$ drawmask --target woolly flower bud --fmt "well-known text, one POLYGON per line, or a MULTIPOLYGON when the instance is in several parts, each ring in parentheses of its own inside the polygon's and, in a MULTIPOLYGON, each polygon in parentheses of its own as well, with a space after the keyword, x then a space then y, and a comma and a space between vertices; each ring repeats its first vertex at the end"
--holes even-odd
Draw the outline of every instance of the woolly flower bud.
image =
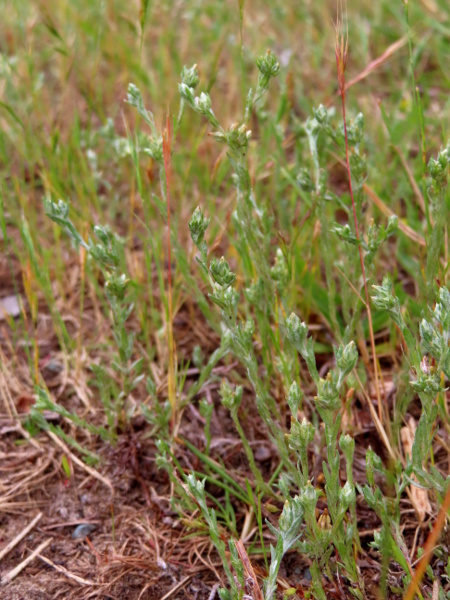
POLYGON ((301 322, 299 318, 295 313, 291 313, 287 321, 287 334, 290 341, 297 349, 304 346, 306 342, 306 338, 308 333, 308 328, 306 324, 301 322))
POLYGON ((190 68, 184 66, 181 74, 181 78, 182 84, 184 84, 190 88, 193 89, 198 85, 199 81, 198 69, 196 63, 190 68))
POLYGON ((337 365, 341 372, 341 378, 345 377, 349 373, 355 368, 358 360, 358 353, 354 342, 352 341, 344 347, 342 345, 337 349, 335 351, 337 365))
POLYGON ((348 243, 356 246, 360 245, 360 242, 353 232, 351 230, 350 226, 347 224, 343 226, 336 224, 332 229, 333 232, 337 234, 339 238, 348 243))
POLYGON ((232 272, 228 263, 223 256, 219 261, 215 257, 211 261, 210 268, 211 274, 214 280, 220 285, 227 288, 235 281, 236 275, 232 272))
POLYGON ((234 392, 225 379, 222 382, 220 389, 220 394, 223 405, 231 412, 235 412, 239 407, 241 403, 242 399, 243 390, 242 386, 237 386, 234 392))
POLYGON ((195 98, 194 89, 186 84, 187 83, 182 83, 178 85, 179 91, 179 92, 182 98, 186 101, 193 107, 194 107, 195 98))
POLYGON ((385 276, 381 286, 372 285, 375 295, 371 297, 374 305, 378 310, 384 310, 388 312, 395 323, 401 327, 403 326, 403 321, 400 310, 400 304, 398 298, 392 294, 392 283, 389 277, 385 276))
POLYGON ((319 124, 325 124, 328 120, 328 112, 326 108, 321 104, 320 104, 318 108, 313 110, 314 115, 316 119, 319 124))
POLYGON ((355 491, 352 485, 347 481, 343 488, 339 492, 341 508, 344 512, 348 508, 355 498, 355 491))
POLYGON ((204 92, 201 92, 200 96, 195 98, 194 103, 195 107, 198 111, 199 112, 206 115, 211 109, 212 104, 211 101, 210 95, 204 92))
POLYGON ((314 439, 315 429, 313 425, 304 418, 300 423, 293 418, 291 420, 291 425, 290 434, 287 435, 288 442, 291 449, 300 451, 305 450, 314 439))
POLYGON ((256 64, 258 69, 263 76, 275 77, 279 74, 280 70, 280 65, 275 55, 268 49, 265 56, 261 56, 256 60, 256 64))
POLYGON ((398 217, 395 215, 391 215, 388 220, 387 228, 386 229, 386 233, 387 237, 388 237, 395 233, 398 227, 398 217))
POLYGON ((328 373, 326 379, 320 379, 318 387, 318 395, 314 398, 318 407, 326 410, 335 411, 340 408, 340 404, 339 391, 333 379, 332 373, 328 373))
POLYGON ((437 159, 431 158, 428 164, 428 170, 431 176, 436 182, 440 186, 445 185, 446 174, 447 168, 450 163, 450 141, 448 145, 443 151, 442 149, 439 153, 437 159))
POLYGON ((105 284, 105 289, 109 298, 114 297, 121 301, 125 296, 126 291, 129 281, 124 274, 119 276, 115 275, 111 275, 105 284))
POLYGON ((310 513, 314 511, 318 500, 318 493, 316 489, 312 485, 309 481, 305 487, 301 492, 299 497, 301 504, 306 510, 306 511, 310 513))
POLYGON ((297 382, 293 382, 290 387, 289 392, 287 397, 287 401, 291 411, 291 414, 296 417, 298 410, 303 394, 298 386, 297 382))
POLYGON ((205 233, 209 225, 210 219, 205 217, 200 207, 197 207, 193 213, 191 219, 188 223, 191 237, 194 243, 198 247, 202 243, 205 233))
POLYGON ((46 198, 44 201, 44 207, 46 215, 50 217, 52 221, 53 221, 61 226, 65 226, 69 211, 69 204, 60 199, 57 204, 51 200, 46 198))

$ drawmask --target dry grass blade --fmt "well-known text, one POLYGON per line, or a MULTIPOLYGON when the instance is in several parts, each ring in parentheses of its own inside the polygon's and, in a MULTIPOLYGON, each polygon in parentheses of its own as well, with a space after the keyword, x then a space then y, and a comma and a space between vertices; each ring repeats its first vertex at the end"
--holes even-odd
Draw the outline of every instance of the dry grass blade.
POLYGON ((7 382, 12 380, 11 374, 7 372, 7 366, 8 362, 0 348, 0 365, 2 370, 0 374, 0 390, 5 408, 10 418, 15 421, 17 428, 21 434, 30 444, 36 448, 40 448, 39 444, 23 427, 21 422, 13 399, 10 392, 10 387, 7 382))
POLYGON ((335 53, 339 86, 341 95, 345 95, 346 86, 345 81, 345 73, 348 54, 348 26, 347 19, 345 19, 345 30, 340 16, 344 14, 343 4, 339 0, 337 7, 337 14, 335 28, 335 53))
POLYGON ((23 561, 16 567, 7 573, 1 580, 0 585, 7 585, 31 562, 46 548, 48 547, 53 540, 53 538, 49 538, 42 543, 23 561))
POLYGON ((441 532, 444 527, 447 518, 447 514, 450 509, 450 486, 449 486, 443 503, 441 507, 431 533, 429 535, 426 543, 417 569, 405 595, 403 600, 413 600, 418 589, 421 581, 433 554, 433 550, 441 532))
POLYGON ((433 584, 432 599, 433 600, 439 600, 439 589, 440 591, 439 581, 436 579, 433 584))
MULTIPOLYGON (((364 190, 377 207, 388 217, 394 215, 393 211, 389 209, 389 208, 381 198, 375 193, 373 189, 366 184, 363 185, 364 190)), ((426 247, 426 243, 424 238, 409 226, 399 220, 398 225, 399 229, 408 237, 413 241, 421 246, 426 247)))
MULTIPOLYGON (((421 524, 425 519, 427 514, 431 512, 431 506, 428 497, 428 491, 424 489, 416 487, 415 485, 411 485, 410 492, 410 498, 417 516, 421 524)), ((403 446, 405 457, 412 455, 412 448, 415 436, 416 428, 416 424, 413 418, 410 417, 406 426, 402 427, 400 432, 400 436, 403 446)), ((412 475, 411 479, 415 479, 415 475, 412 475)))
MULTIPOLYGON (((385 216, 390 217, 395 214, 387 205, 376 193, 371 187, 364 183, 363 188, 365 192, 377 207, 385 216)), ((426 247, 426 241, 420 234, 400 220, 398 222, 398 227, 409 239, 423 247, 426 247)), ((346 163, 334 153, 330 153, 341 165, 345 167, 346 163)))
POLYGON ((110 481, 95 470, 84 463, 76 456, 73 454, 60 438, 56 435, 51 432, 47 432, 49 437, 63 450, 66 455, 70 456, 70 459, 81 468, 87 472, 87 473, 101 482, 110 489, 112 495, 114 495, 114 489, 110 481))
POLYGON ((396 52, 406 44, 408 40, 407 36, 405 36, 395 42, 388 47, 383 54, 376 59, 370 62, 365 69, 347 83, 346 84, 345 89, 346 91, 351 87, 364 79, 380 67, 396 52))
POLYGON ((51 451, 47 457, 40 457, 28 472, 24 469, 19 473, 16 476, 13 480, 13 484, 1 497, 2 501, 15 497, 21 494, 29 483, 33 481, 34 485, 45 480, 46 477, 45 472, 53 459, 53 454, 51 451))
POLYGON ((190 575, 186 577, 172 588, 167 594, 165 594, 161 600, 169 600, 169 598, 173 597, 173 594, 183 588, 188 582, 191 578, 191 575, 190 575))
POLYGON ((0 552, 0 560, 2 560, 21 540, 30 532, 43 516, 43 513, 39 512, 36 516, 10 543, 4 548, 0 552))
POLYGON ((38 553, 37 557, 63 575, 68 578, 82 585, 89 586, 96 586, 95 582, 85 579, 74 574, 69 571, 65 568, 60 565, 55 564, 54 562, 38 553))
POLYGON ((251 589, 252 597, 256 600, 264 600, 264 598, 257 582, 257 578, 247 553, 241 540, 237 540, 239 541, 234 541, 235 546, 240 558, 244 568, 246 579, 246 583, 251 589))
POLYGON ((396 460, 396 455, 390 443, 389 439, 385 430, 373 406, 372 402, 365 389, 355 369, 353 373, 357 380, 364 397, 366 400, 372 417, 376 428, 390 456, 394 460, 396 460))
POLYGON ((422 193, 415 179, 410 167, 405 158, 401 150, 398 146, 393 146, 399 157, 403 167, 407 175, 409 181, 416 197, 419 205, 424 215, 426 215, 426 206, 424 198, 422 193))

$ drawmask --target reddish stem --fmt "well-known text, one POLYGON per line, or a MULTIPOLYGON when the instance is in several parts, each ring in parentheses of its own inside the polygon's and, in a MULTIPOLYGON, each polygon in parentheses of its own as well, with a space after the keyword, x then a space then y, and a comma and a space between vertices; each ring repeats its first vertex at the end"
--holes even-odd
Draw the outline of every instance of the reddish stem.
MULTIPOLYGON (((345 141, 346 163, 354 222, 356 239, 360 242, 358 222, 352 184, 351 172, 349 158, 349 149, 346 118, 346 106, 345 102, 346 96, 345 72, 348 48, 346 40, 344 44, 344 39, 337 31, 336 56, 338 79, 341 95, 345 141)), ((359 242, 358 247, 365 292, 366 303, 373 360, 373 365, 378 406, 378 414, 381 422, 383 421, 381 399, 378 381, 378 370, 372 318, 370 306, 370 301, 367 283, 363 253, 359 242)))
POLYGON ((432 530, 428 537, 424 548, 422 557, 415 572, 414 576, 410 584, 404 597, 404 600, 413 600, 416 593, 417 593, 420 583, 433 554, 433 550, 438 539, 439 535, 444 527, 448 512, 450 508, 450 485, 447 490, 446 495, 432 530))

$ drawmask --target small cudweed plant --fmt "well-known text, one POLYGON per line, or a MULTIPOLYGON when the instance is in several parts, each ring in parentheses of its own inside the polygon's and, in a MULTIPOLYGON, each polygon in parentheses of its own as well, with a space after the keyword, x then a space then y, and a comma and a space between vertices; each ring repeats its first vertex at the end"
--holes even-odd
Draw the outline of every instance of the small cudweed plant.
MULTIPOLYGON (((128 298, 128 292, 129 280, 124 273, 120 273, 120 269, 123 262, 123 245, 121 240, 106 227, 98 225, 93 228, 97 241, 89 237, 87 241, 83 239, 69 217, 69 204, 61 200, 57 203, 50 200, 45 200, 45 212, 51 219, 65 230, 77 247, 81 246, 85 249, 93 263, 101 269, 105 278, 105 293, 111 309, 114 338, 117 350, 117 355, 112 364, 120 379, 120 387, 118 391, 113 381, 107 382, 108 377, 105 371, 100 367, 94 365, 94 370, 100 378, 99 385, 102 391, 101 395, 110 429, 114 435, 118 429, 126 427, 133 408, 129 403, 130 393, 144 377, 140 373, 142 366, 142 359, 133 362, 134 334, 128 331, 126 323, 133 309, 133 305, 128 298), (110 393, 105 393, 106 388, 110 393)), ((139 106, 139 95, 135 99, 139 106)))
MULTIPOLYGON (((341 396, 346 377, 356 366, 358 355, 355 344, 351 342, 336 349, 336 367, 324 379, 320 377, 317 369, 312 339, 308 335, 308 328, 293 313, 286 322, 287 337, 304 359, 317 389, 315 404, 325 426, 327 460, 323 465, 328 509, 317 521, 316 508, 321 492, 315 489, 309 480, 308 448, 315 438, 315 428, 305 420, 299 422, 296 417, 303 395, 296 381, 290 385, 287 401, 292 413, 290 434, 284 436, 276 421, 276 409, 261 379, 252 341, 255 326, 252 320, 240 324, 237 320, 237 306, 239 295, 232 287, 236 278, 225 258, 219 260, 212 258, 209 264, 204 237, 209 221, 197 207, 189 224, 192 239, 201 254, 196 258, 204 274, 208 276, 212 290, 210 297, 222 310, 224 326, 230 334, 231 350, 246 369, 248 378, 254 389, 258 411, 277 445, 286 472, 280 479, 280 487, 287 499, 277 530, 270 526, 277 539, 276 547, 271 549, 271 562, 269 576, 265 583, 266 599, 272 599, 275 593, 277 575, 283 553, 296 544, 311 557, 314 595, 319 598, 325 598, 321 583, 322 569, 328 568, 328 561, 334 547, 338 552, 347 576, 352 581, 354 596, 362 598, 364 587, 354 560, 353 545, 359 542, 356 530, 355 489, 351 475, 345 485, 341 486, 339 471, 340 461, 339 440, 341 396), (301 490, 300 495, 292 500, 289 496, 288 480, 295 482, 301 490), (298 469, 292 464, 291 451, 298 457, 298 469), (349 510, 354 521, 346 522, 345 516, 349 510)), ((278 73, 279 67, 270 52, 257 63, 260 73, 256 92, 249 91, 244 119, 241 124, 234 124, 227 130, 218 125, 209 95, 195 96, 194 91, 184 83, 180 84, 180 92, 183 99, 194 111, 205 116, 215 129, 214 138, 228 146, 228 156, 235 173, 237 196, 236 222, 246 247, 259 275, 259 280, 246 290, 247 297, 264 316, 270 303, 275 284, 282 288, 289 276, 288 266, 281 250, 277 252, 275 265, 269 265, 260 242, 265 239, 265 230, 258 225, 264 222, 264 211, 256 204, 246 163, 246 155, 250 133, 247 126, 253 107, 267 89, 270 78, 278 73)), ((260 490, 269 493, 254 460, 252 451, 246 440, 238 418, 242 389, 238 388, 234 393, 225 381, 221 388, 222 402, 229 410, 241 438, 250 466, 260 490)), ((342 444, 348 472, 352 471, 354 441, 344 438, 342 444)), ((211 515, 204 513, 207 522, 211 521, 211 515)), ((229 597, 235 598, 236 587, 229 597)))

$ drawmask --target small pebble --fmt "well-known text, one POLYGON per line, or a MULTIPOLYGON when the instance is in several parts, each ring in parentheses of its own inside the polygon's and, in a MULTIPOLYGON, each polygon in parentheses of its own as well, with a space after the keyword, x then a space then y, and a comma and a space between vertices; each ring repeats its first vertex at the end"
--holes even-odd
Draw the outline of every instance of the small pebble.
POLYGON ((87 523, 85 524, 81 524, 77 526, 73 532, 71 537, 74 539, 81 539, 85 537, 95 530, 96 529, 96 525, 87 523))

